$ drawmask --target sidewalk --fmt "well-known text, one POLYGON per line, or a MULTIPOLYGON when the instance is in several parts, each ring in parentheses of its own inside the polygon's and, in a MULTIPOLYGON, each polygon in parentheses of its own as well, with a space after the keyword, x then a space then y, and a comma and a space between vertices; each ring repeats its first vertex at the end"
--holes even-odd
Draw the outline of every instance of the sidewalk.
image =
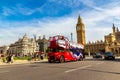
POLYGON ((93 59, 93 57, 91 56, 85 56, 85 59, 93 59))
POLYGON ((34 61, 22 60, 16 60, 12 63, 4 63, 0 61, 0 66, 4 65, 8 65, 21 64, 31 63, 38 62, 46 62, 48 60, 46 59, 42 59, 44 60, 34 61))

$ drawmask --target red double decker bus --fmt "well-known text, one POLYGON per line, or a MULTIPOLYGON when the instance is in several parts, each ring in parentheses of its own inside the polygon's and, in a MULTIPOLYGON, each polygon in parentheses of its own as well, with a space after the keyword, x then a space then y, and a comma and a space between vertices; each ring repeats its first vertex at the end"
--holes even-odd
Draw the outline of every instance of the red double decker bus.
POLYGON ((70 61, 83 60, 84 50, 84 46, 81 44, 76 43, 72 42, 69 41, 67 37, 58 35, 59 36, 54 36, 49 39, 49 43, 48 50, 49 48, 48 56, 48 60, 50 63, 58 61, 58 62, 62 63, 68 61, 70 61))

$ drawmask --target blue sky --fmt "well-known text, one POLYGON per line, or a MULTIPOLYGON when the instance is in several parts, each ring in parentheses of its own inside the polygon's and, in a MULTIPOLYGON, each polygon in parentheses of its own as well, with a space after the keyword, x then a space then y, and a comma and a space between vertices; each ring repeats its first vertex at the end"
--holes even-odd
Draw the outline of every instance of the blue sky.
POLYGON ((49 36, 60 35, 64 35, 68 37, 70 40, 70 34, 72 31, 74 40, 76 43, 76 34, 75 29, 77 21, 77 20, 79 13, 81 17, 83 20, 84 25, 85 23, 86 33, 86 38, 87 42, 89 41, 104 40, 104 35, 108 35, 111 31, 112 33, 112 23, 115 23, 115 26, 119 28, 120 24, 120 0, 0 0, 0 46, 4 45, 8 45, 17 41, 20 37, 21 39, 26 32, 30 38, 32 38, 34 33, 37 37, 45 35, 47 39, 49 36))

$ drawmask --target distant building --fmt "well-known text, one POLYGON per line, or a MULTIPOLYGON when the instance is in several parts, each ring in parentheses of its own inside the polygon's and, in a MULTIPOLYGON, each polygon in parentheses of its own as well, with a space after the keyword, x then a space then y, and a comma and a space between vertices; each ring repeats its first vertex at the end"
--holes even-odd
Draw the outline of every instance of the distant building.
POLYGON ((46 52, 48 45, 48 41, 45 37, 45 34, 41 40, 41 37, 38 38, 40 39, 36 39, 35 35, 34 38, 29 38, 27 34, 26 34, 22 37, 24 38, 19 38, 18 41, 14 42, 16 43, 11 44, 8 46, 1 46, 0 49, 0 54, 15 54, 16 56, 20 56, 32 54, 37 52, 41 52, 46 53, 46 52))
POLYGON ((33 38, 29 38, 26 33, 23 37, 24 38, 21 38, 13 44, 10 45, 8 51, 8 53, 11 53, 17 55, 26 55, 34 53, 38 51, 38 45, 35 39, 33 38))
POLYGON ((0 54, 6 55, 8 52, 9 46, 1 46, 0 49, 0 54))
POLYGON ((45 37, 45 36, 44 34, 42 40, 40 36, 38 40, 37 41, 37 42, 39 46, 39 52, 44 52, 45 54, 48 46, 48 41, 45 37))
POLYGON ((80 43, 84 44, 85 45, 86 44, 85 31, 85 26, 83 22, 82 23, 82 19, 79 14, 77 25, 76 23, 76 28, 77 38, 77 42, 80 43))
POLYGON ((110 33, 109 34, 104 36, 104 41, 102 41, 90 42, 86 44, 86 49, 87 47, 88 52, 92 53, 99 52, 105 52, 112 51, 116 56, 120 56, 120 32, 118 28, 119 27, 115 27, 114 23, 112 29, 114 30, 112 31, 114 32, 110 33))
POLYGON ((96 53, 100 52, 104 52, 103 53, 108 51, 112 51, 115 55, 120 56, 120 32, 118 28, 119 27, 115 27, 114 23, 112 28, 113 30, 113 32, 108 35, 105 35, 104 37, 104 41, 100 40, 94 42, 90 42, 86 43, 85 34, 85 26, 83 22, 82 23, 82 19, 79 15, 78 20, 76 27, 77 38, 77 42, 80 43, 84 44, 85 48, 85 51, 88 53, 95 53, 96 51, 96 53))
POLYGON ((86 44, 85 30, 85 26, 83 22, 82 23, 82 19, 79 14, 78 19, 78 21, 76 25, 77 41, 79 43, 80 43, 84 44, 85 48, 85 52, 90 53, 99 52, 100 51, 104 51, 105 50, 105 46, 103 41, 91 42, 90 42, 86 44))
POLYGON ((113 54, 117 54, 115 55, 120 56, 120 32, 118 28, 119 27, 115 27, 114 23, 112 28, 113 30, 113 32, 108 35, 104 36, 105 40, 105 51, 111 51, 115 53, 113 54))
POLYGON ((98 52, 103 53, 105 52, 105 45, 104 41, 100 40, 101 41, 92 42, 88 42, 85 46, 86 49, 88 53, 92 53, 90 54, 96 53, 100 53, 98 52))

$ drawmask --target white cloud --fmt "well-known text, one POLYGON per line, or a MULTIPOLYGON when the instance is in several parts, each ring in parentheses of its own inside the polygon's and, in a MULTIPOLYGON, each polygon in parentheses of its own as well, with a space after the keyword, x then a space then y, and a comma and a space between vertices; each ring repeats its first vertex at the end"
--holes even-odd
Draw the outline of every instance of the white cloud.
POLYGON ((14 8, 15 11, 20 13, 24 15, 29 15, 33 14, 36 10, 37 9, 33 9, 26 7, 25 7, 22 5, 18 5, 15 7, 14 8))
MULTIPOLYGON (((110 34, 108 33, 112 33, 112 23, 115 22, 113 23, 118 24, 120 21, 119 16, 120 18, 120 7, 119 3, 118 5, 111 6, 114 5, 110 3, 110 4, 103 7, 102 5, 99 10, 96 10, 95 8, 92 10, 91 11, 89 10, 82 11, 82 16, 84 24, 85 22, 86 28, 86 35, 87 41, 91 41, 102 40, 100 39, 104 40, 104 36, 110 34)), ((116 27, 120 26, 120 24, 117 26, 116 27)))
MULTIPOLYGON (((33 37, 33 34, 35 34, 38 36, 36 37, 46 35, 46 39, 47 38, 51 36, 60 35, 64 35, 68 37, 69 39, 70 37, 70 36, 71 31, 74 35, 73 34, 74 38, 76 38, 75 34, 76 36, 75 30, 76 20, 72 18, 67 18, 67 17, 65 18, 54 19, 56 20, 53 19, 49 20, 48 19, 44 22, 45 21, 38 21, 38 22, 37 24, 34 20, 33 22, 35 22, 35 24, 31 22, 26 22, 25 25, 24 26, 20 26, 21 24, 22 23, 17 23, 13 25, 20 25, 16 27, 10 27, 6 29, 2 29, 0 33, 1 34, 6 34, 4 35, 0 35, 0 37, 2 37, 0 45, 8 44, 9 42, 9 44, 14 42, 15 41, 19 40, 17 39, 23 37, 23 36, 26 32, 30 37, 33 37), (26 23, 29 23, 29 25, 27 24, 26 23), (7 44, 6 42, 7 40, 7 44), (33 25, 30 25, 31 24, 33 25)), ((24 24, 23 22, 22 25, 24 24)))
POLYGON ((58 4, 59 4, 70 7, 76 7, 80 6, 81 3, 80 0, 49 0, 49 2, 54 2, 58 4))
POLYGON ((14 12, 12 9, 5 7, 3 7, 3 13, 1 13, 5 16, 8 16, 15 13, 14 12))
POLYGON ((22 5, 17 5, 14 7, 9 8, 7 7, 3 7, 3 13, 1 13, 5 16, 15 15, 15 14, 19 13, 23 15, 30 15, 37 11, 40 11, 40 8, 33 9, 26 7, 22 5))

